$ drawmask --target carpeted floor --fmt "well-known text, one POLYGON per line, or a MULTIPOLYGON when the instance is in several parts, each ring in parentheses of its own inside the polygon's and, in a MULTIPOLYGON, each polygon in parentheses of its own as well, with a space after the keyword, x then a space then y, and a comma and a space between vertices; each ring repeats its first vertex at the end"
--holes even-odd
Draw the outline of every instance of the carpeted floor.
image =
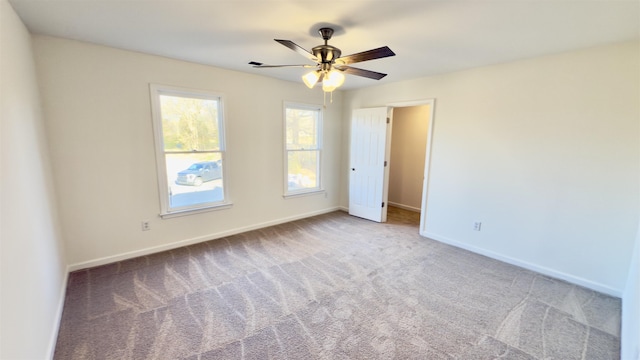
POLYGON ((55 355, 56 359, 472 359, 619 359, 620 300, 418 236, 418 214, 390 207, 388 223, 380 224, 336 212, 170 251, 71 273, 55 355))

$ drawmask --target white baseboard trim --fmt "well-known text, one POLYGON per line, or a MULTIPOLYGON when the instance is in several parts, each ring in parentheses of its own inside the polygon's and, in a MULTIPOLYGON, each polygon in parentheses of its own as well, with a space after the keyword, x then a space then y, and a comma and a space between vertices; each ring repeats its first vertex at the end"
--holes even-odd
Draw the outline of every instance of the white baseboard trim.
POLYGON ((622 289, 617 289, 589 280, 552 269, 507 256, 501 254, 464 243, 433 233, 425 232, 422 236, 450 245, 476 253, 491 258, 532 271, 555 278, 559 279, 602 293, 619 298, 623 295, 622 289))
POLYGON ((99 258, 70 265, 68 270, 71 272, 133 258, 152 254, 181 247, 212 240, 230 236, 245 232, 267 227, 302 219, 343 209, 339 206, 334 207, 274 220, 233 229, 189 239, 181 240, 167 244, 147 248, 105 257, 99 258))
POLYGON ((60 289, 58 302, 57 304, 54 325, 48 347, 48 359, 53 359, 56 347, 64 307, 66 296, 66 290, 68 282, 70 270, 68 265, 65 270, 64 278, 60 289))
POLYGON ((389 201, 388 203, 390 207, 391 206, 392 206, 407 210, 420 213, 422 209, 402 204, 389 201))

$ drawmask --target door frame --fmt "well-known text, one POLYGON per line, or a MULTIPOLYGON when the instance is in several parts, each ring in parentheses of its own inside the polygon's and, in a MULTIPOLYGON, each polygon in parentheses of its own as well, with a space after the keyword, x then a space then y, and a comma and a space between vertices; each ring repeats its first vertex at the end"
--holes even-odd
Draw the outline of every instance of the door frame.
MULTIPOLYGON (((425 105, 429 105, 429 110, 428 129, 425 153, 425 158, 423 184, 422 196, 421 203, 420 222, 419 234, 426 237, 427 230, 426 225, 428 200, 430 180, 432 146, 434 129, 435 107, 435 98, 430 98, 426 99, 421 99, 412 101, 396 102, 385 104, 389 109, 391 119, 393 119, 392 114, 393 108, 404 107, 409 107, 425 105)), ((389 140, 386 145, 386 153, 389 154, 390 152, 391 141, 389 140)), ((385 176, 385 188, 388 188, 388 176, 385 176)))

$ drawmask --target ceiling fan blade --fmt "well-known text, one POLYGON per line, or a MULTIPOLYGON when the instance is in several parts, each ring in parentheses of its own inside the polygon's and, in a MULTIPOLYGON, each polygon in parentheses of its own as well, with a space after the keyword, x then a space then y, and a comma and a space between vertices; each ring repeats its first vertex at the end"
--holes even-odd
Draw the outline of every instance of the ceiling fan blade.
POLYGON ((312 53, 289 40, 287 40, 273 39, 277 42, 285 46, 303 56, 315 62, 319 62, 318 61, 317 57, 312 54, 312 53))
POLYGON ((336 66, 337 69, 347 74, 360 76, 377 80, 379 80, 386 76, 387 74, 352 67, 348 66, 336 66))
POLYGON ((252 61, 248 63, 250 64, 248 65, 253 65, 254 68, 269 68, 290 67, 297 67, 310 68, 314 68, 318 66, 316 65, 301 64, 291 65, 273 65, 265 64, 258 62, 252 61))
POLYGON ((344 65, 376 59, 392 56, 396 55, 391 49, 386 46, 378 48, 342 57, 335 60, 335 64, 342 64, 344 65))

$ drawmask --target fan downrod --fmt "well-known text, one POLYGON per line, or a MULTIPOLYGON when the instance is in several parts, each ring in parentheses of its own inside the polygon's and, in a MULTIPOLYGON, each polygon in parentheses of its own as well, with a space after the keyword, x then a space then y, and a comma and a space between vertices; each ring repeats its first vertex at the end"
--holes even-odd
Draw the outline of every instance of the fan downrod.
POLYGON ((318 59, 320 64, 330 64, 323 67, 323 68, 329 66, 334 63, 335 59, 339 58, 341 55, 341 50, 333 46, 328 45, 328 41, 332 36, 334 32, 333 28, 323 27, 318 30, 322 37, 324 41, 324 45, 320 45, 313 48, 312 49, 311 53, 318 59))
POLYGON ((324 28, 320 28, 318 31, 322 37, 325 42, 325 46, 326 45, 328 40, 330 40, 334 32, 334 29, 326 27, 322 27, 324 28))

